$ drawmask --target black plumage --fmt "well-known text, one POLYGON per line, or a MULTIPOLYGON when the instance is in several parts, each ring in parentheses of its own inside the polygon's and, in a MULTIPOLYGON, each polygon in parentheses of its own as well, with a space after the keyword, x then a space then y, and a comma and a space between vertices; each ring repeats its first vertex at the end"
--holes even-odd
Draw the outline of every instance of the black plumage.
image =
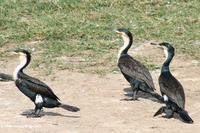
POLYGON ((154 97, 163 102, 163 98, 158 94, 154 91, 155 89, 153 81, 150 73, 148 69, 142 64, 138 61, 133 58, 127 53, 129 48, 131 47, 133 41, 131 32, 130 32, 126 29, 117 29, 116 32, 121 35, 124 41, 124 45, 121 48, 118 54, 118 59, 117 64, 125 78, 130 84, 133 91, 133 96, 131 100, 136 100, 136 97, 137 93, 139 90, 150 94, 154 97))
POLYGON ((166 106, 161 107, 155 114, 154 116, 156 116, 164 112, 166 114, 165 117, 168 118, 172 118, 174 114, 174 112, 179 114, 183 121, 187 123, 193 123, 193 121, 185 110, 185 95, 184 90, 182 86, 178 80, 171 74, 169 67, 170 63, 173 58, 174 54, 174 49, 171 44, 165 42, 160 44, 161 47, 162 45, 165 49, 166 59, 163 64, 159 78, 159 80, 160 90, 165 102, 166 106))
POLYGON ((31 101, 34 102, 35 106, 35 112, 29 116, 38 117, 40 116, 40 112, 43 107, 52 108, 56 107, 60 107, 73 112, 79 111, 79 108, 73 106, 62 104, 59 100, 59 99, 54 93, 51 89, 51 88, 41 81, 28 75, 23 72, 24 68, 26 68, 30 62, 31 58, 31 56, 29 52, 25 50, 21 49, 18 49, 14 51, 14 52, 18 53, 20 58, 20 64, 15 70, 13 74, 13 77, 15 81, 15 83, 19 90, 25 95, 30 98, 31 101))
POLYGON ((38 94, 40 94, 44 96, 46 96, 55 100, 59 100, 59 99, 54 93, 49 86, 48 86, 44 83, 37 79, 27 75, 28 74, 22 73, 24 72, 19 72, 18 75, 18 79, 25 84, 26 84, 30 91, 32 91, 38 94))

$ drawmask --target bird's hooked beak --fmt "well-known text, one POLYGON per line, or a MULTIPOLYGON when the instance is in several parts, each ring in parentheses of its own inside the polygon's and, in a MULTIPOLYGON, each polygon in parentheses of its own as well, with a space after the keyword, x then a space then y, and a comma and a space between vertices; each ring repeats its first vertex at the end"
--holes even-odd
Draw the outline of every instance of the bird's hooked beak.
POLYGON ((157 43, 151 42, 150 44, 155 46, 162 50, 164 49, 163 46, 164 46, 163 43, 157 43))
POLYGON ((9 53, 10 56, 16 56, 20 54, 16 52, 16 49, 9 49, 4 52, 9 53))
POLYGON ((160 46, 165 46, 165 43, 162 42, 162 43, 157 44, 160 46))
POLYGON ((18 52, 18 49, 14 48, 16 49, 10 49, 6 50, 7 54, 8 52, 11 57, 16 57, 20 58, 26 54, 21 53, 23 52, 18 52))
POLYGON ((165 45, 165 43, 161 42, 163 43, 150 43, 151 45, 155 45, 156 46, 164 52, 165 58, 169 57, 168 56, 168 52, 167 49, 165 45))
POLYGON ((114 30, 113 31, 120 35, 122 35, 122 32, 121 32, 116 29, 114 30))

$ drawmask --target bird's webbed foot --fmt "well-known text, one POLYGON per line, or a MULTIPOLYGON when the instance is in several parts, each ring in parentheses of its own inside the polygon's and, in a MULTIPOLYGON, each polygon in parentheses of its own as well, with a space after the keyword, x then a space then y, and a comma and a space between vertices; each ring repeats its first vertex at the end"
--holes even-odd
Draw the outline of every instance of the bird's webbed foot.
POLYGON ((168 108, 167 107, 164 111, 166 115, 162 116, 165 118, 168 118, 169 119, 173 117, 174 113, 174 111, 172 109, 168 108))
POLYGON ((39 114, 34 113, 36 112, 32 112, 26 115, 28 116, 25 117, 30 118, 37 118, 42 116, 39 114))
POLYGON ((132 83, 134 84, 131 84, 131 87, 133 91, 133 93, 132 97, 133 101, 139 100, 138 99, 137 94, 138 94, 140 82, 136 80, 132 83))
POLYGON ((42 116, 40 115, 41 109, 39 108, 35 108, 35 111, 33 112, 29 112, 31 113, 27 114, 27 118, 37 118, 42 116))
POLYGON ((131 98, 125 98, 122 100, 127 101, 139 101, 137 95, 136 97, 138 90, 134 90, 131 98))
POLYGON ((132 91, 133 91, 132 97, 130 98, 125 98, 122 100, 127 101, 139 101, 137 95, 137 94, 139 90, 139 86, 140 82, 136 80, 135 80, 130 83, 132 91))
POLYGON ((34 111, 30 111, 32 112, 27 113, 26 116, 28 118, 32 116, 32 114, 33 116, 35 112, 34 111))
POLYGON ((172 113, 171 115, 169 115, 167 114, 161 117, 169 119, 173 117, 172 113))

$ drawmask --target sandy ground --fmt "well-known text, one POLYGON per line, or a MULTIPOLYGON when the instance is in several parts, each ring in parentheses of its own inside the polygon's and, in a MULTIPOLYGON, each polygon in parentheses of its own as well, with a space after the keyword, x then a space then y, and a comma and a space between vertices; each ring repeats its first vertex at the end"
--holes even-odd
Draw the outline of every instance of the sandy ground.
MULTIPOLYGON (((199 132, 200 128, 200 88, 199 90, 200 82, 200 69, 198 61, 187 59, 181 56, 176 56, 171 65, 171 71, 184 86, 186 95, 186 109, 194 120, 194 124, 186 124, 176 118, 168 119, 162 118, 161 116, 153 118, 153 114, 157 111, 161 104, 152 100, 150 97, 144 98, 139 98, 139 101, 123 101, 122 99, 127 98, 126 94, 129 89, 129 85, 120 73, 110 74, 101 77, 97 75, 65 71, 60 71, 50 76, 44 77, 29 68, 25 72, 40 79, 49 85, 61 100, 62 102, 79 107, 82 111, 74 113, 66 111, 60 108, 48 109, 45 108, 43 114, 45 115, 40 118, 27 118, 22 114, 34 108, 33 103, 20 92, 15 86, 13 82, 8 82, 0 83, 0 128, 0 132, 14 133, 43 133, 47 132, 49 133, 53 132, 64 133, 162 133, 177 133, 179 132, 184 133, 199 132)), ((163 55, 159 49, 146 45, 142 45, 129 52, 131 53, 138 54, 151 58, 154 63, 162 63, 163 55)), ((1 66, 0 72, 11 73, 18 62, 7 61, 4 66, 5 61, 0 61, 1 66)), ((159 92, 157 80, 160 72, 160 70, 151 72, 158 92, 159 92)))

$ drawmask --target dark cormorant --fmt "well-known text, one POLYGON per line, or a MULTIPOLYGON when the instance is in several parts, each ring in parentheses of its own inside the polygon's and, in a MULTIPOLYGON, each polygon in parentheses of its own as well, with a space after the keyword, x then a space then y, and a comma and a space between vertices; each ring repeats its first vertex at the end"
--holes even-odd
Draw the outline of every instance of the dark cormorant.
POLYGON ((14 81, 13 77, 12 76, 8 74, 0 73, 0 81, 14 81))
POLYGON ((17 67, 13 73, 13 78, 18 89, 32 101, 35 105, 35 112, 34 112, 29 116, 34 117, 38 117, 40 116, 40 112, 43 107, 49 108, 60 107, 69 111, 75 112, 80 110, 79 109, 79 108, 61 103, 59 100, 59 99, 47 85, 39 80, 35 78, 29 76, 23 72, 24 68, 26 68, 30 62, 31 58, 31 56, 29 52, 25 50, 21 49, 18 49, 13 51, 19 55, 20 63, 17 67))
POLYGON ((114 31, 123 37, 124 44, 119 51, 118 56, 117 64, 125 78, 130 84, 133 91, 133 94, 131 99, 125 99, 128 100, 134 100, 138 99, 136 97, 137 93, 139 90, 150 94, 154 97, 163 102, 163 100, 162 96, 161 96, 154 91, 155 89, 153 81, 150 73, 148 69, 142 64, 138 61, 133 58, 127 54, 128 51, 131 46, 133 41, 131 32, 126 29, 118 29, 114 31))
POLYGON ((154 115, 154 117, 164 112, 167 115, 163 116, 167 118, 172 118, 174 114, 174 112, 178 114, 182 119, 184 122, 189 123, 193 123, 193 121, 185 110, 185 97, 184 90, 182 86, 178 80, 171 74, 169 67, 171 61, 174 55, 174 49, 171 44, 165 42, 158 44, 161 46, 163 46, 166 57, 161 69, 161 73, 159 77, 159 80, 160 90, 165 102, 166 106, 161 107, 154 115))

